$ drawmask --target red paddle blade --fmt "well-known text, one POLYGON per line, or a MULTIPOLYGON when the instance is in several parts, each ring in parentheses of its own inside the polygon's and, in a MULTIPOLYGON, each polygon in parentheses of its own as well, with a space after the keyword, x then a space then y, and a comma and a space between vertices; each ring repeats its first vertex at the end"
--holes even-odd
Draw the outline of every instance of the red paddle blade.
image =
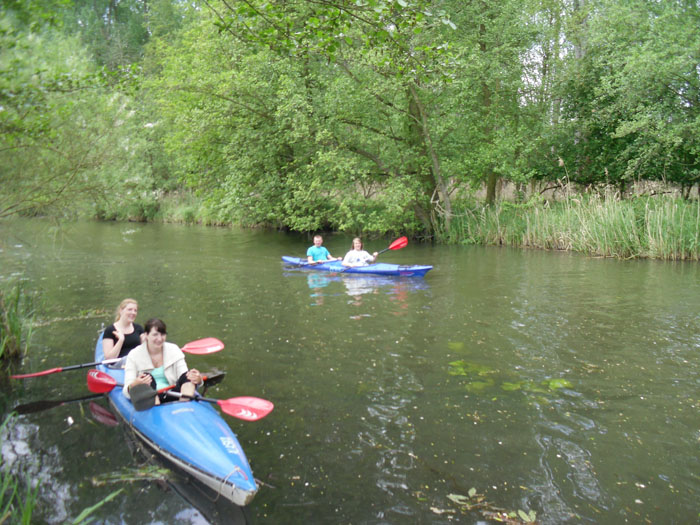
POLYGON ((89 391, 96 393, 106 393, 111 391, 117 384, 116 380, 108 374, 94 369, 91 369, 87 375, 87 383, 89 391))
POLYGON ((392 242, 390 246, 389 247, 390 250, 396 250, 404 248, 408 243, 408 239, 404 236, 399 238, 392 242))
POLYGON ((273 403, 267 400, 259 398, 246 396, 244 397, 239 397, 222 400, 217 401, 222 411, 234 417, 248 421, 256 421, 263 418, 271 412, 274 407, 273 403))
POLYGON ((60 372, 64 369, 61 368, 54 368, 40 372, 21 374, 15 375, 11 375, 11 379, 20 379, 47 375, 60 372))
POLYGON ((217 352, 224 348, 224 344, 220 340, 210 337, 186 343, 182 348, 182 351, 187 353, 199 355, 209 354, 217 352))

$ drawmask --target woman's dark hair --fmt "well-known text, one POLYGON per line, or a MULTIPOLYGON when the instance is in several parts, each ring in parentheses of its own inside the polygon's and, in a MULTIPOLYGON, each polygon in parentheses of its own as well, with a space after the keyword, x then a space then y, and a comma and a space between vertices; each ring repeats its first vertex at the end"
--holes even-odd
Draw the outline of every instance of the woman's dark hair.
POLYGON ((154 328, 160 333, 165 335, 167 334, 166 327, 165 323, 161 320, 156 318, 150 318, 145 324, 145 333, 148 334, 150 333, 152 328, 154 328))

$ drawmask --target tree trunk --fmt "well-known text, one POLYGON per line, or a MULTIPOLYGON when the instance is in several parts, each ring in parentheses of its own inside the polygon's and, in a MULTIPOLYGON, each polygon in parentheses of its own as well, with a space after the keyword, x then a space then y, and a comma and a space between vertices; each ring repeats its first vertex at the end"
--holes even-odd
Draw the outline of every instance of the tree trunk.
MULTIPOLYGON (((430 216, 435 211, 442 217, 445 231, 449 229, 452 215, 451 202, 446 182, 442 176, 440 158, 433 144, 426 110, 420 99, 415 84, 410 84, 409 89, 409 113, 411 118, 409 128, 412 142, 420 147, 426 157, 430 162, 429 171, 430 177, 422 177, 423 185, 429 193, 430 202, 430 216), (433 202, 433 195, 437 195, 437 207, 433 202)), ((431 219, 431 231, 439 225, 434 223, 436 219, 431 219)))

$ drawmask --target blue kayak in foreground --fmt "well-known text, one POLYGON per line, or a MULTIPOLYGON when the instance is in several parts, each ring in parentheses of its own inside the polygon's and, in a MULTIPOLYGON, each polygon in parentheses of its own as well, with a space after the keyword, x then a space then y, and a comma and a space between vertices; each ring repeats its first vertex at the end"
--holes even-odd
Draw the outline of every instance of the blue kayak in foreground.
MULTIPOLYGON (((136 411, 130 400, 123 395, 124 370, 102 365, 97 369, 112 376, 119 385, 110 391, 108 395, 111 404, 115 410, 140 439, 158 454, 175 464, 223 497, 240 506, 245 506, 251 502, 258 489, 247 459, 236 436, 219 414, 210 404, 203 402, 171 402, 158 405, 143 411, 136 411)), ((101 335, 95 348, 95 361, 104 361, 101 335)))
POLYGON ((376 275, 391 276, 422 277, 434 267, 430 266, 411 265, 407 266, 395 264, 379 263, 356 267, 347 267, 342 265, 341 261, 336 261, 313 264, 309 264, 306 259, 302 259, 297 257, 283 256, 282 259, 286 264, 295 266, 304 269, 325 271, 349 274, 376 275))

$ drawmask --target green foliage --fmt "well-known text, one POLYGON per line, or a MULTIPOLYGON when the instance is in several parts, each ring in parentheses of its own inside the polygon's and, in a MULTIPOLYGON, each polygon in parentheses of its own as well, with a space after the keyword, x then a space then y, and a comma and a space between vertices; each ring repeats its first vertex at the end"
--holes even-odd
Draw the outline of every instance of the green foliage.
POLYGON ((483 394, 497 385, 501 390, 507 392, 520 391, 531 394, 551 394, 562 388, 572 389, 573 385, 566 378, 550 378, 537 382, 530 380, 506 381, 501 380, 503 373, 493 368, 464 360, 458 360, 449 363, 448 374, 452 376, 463 377, 465 381, 465 389, 469 392, 475 394, 483 394))
POLYGON ((575 182, 592 191, 611 186, 623 192, 630 184, 650 179, 678 185, 687 199, 699 182, 698 51, 700 10, 697 5, 669 2, 601 0, 574 3, 507 0, 487 3, 370 0, 335 4, 253 0, 206 3, 207 8, 168 0, 77 1, 43 0, 37 3, 13 0, 0 8, 0 165, 0 216, 83 213, 105 219, 229 223, 305 231, 331 229, 360 234, 410 234, 455 242, 540 246, 625 256, 693 257, 697 251, 690 212, 682 207, 641 213, 605 206, 595 224, 570 202, 560 214, 544 213, 535 200, 529 209, 465 205, 464 197, 485 186, 488 203, 493 204, 500 179, 516 183, 521 197, 530 180, 575 182), (190 192, 197 203, 168 208, 167 200, 190 192), (648 219, 653 223, 646 231, 631 227, 648 219), (579 238, 569 232, 584 226, 579 238))
POLYGON ((5 361, 19 358, 26 352, 31 338, 34 315, 33 297, 25 289, 21 282, 13 284, 5 282, 0 285, 0 360, 5 361))
MULTIPOLYGON (((111 71, 135 63, 142 57, 143 49, 149 37, 149 31, 147 25, 147 11, 149 3, 139 0, 73 0, 69 9, 63 9, 62 14, 65 28, 69 32, 79 35, 82 42, 99 65, 104 65, 111 71)), ((159 14, 167 15, 162 6, 162 2, 156 2, 154 7, 159 14)), ((161 32, 161 27, 156 24, 156 28, 161 32)))
POLYGON ((569 58, 563 81, 567 123, 562 124, 559 137, 562 145, 559 154, 570 166, 568 172, 571 179, 581 183, 611 182, 621 187, 639 179, 673 181, 685 185, 700 182, 700 166, 698 134, 700 122, 700 106, 697 102, 698 84, 697 67, 700 62, 700 55, 691 43, 700 41, 700 9, 697 4, 637 0, 630 2, 604 1, 590 2, 580 32, 580 53, 569 58))
POLYGON ((139 128, 128 98, 106 91, 99 72, 92 66, 76 38, 69 38, 52 29, 25 32, 14 25, 12 13, 0 17, 0 68, 8 73, 0 76, 0 128, 3 132, 0 137, 0 218, 12 215, 34 215, 44 213, 63 215, 66 209, 87 202, 93 207, 99 207, 101 202, 127 201, 131 192, 139 187, 150 174, 139 134, 133 132, 139 128))

